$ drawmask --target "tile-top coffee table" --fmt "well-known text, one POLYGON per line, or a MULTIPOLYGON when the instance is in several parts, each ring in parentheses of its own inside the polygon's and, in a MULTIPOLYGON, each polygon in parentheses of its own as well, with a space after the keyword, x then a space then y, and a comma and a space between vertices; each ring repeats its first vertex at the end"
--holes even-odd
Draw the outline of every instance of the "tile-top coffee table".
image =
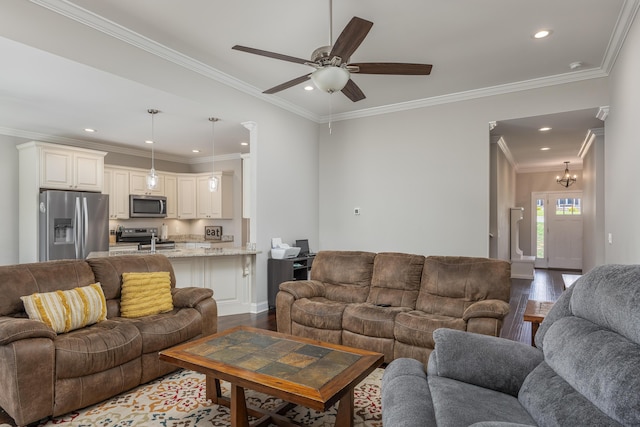
POLYGON ((231 407, 231 426, 249 426, 249 416, 259 419, 252 425, 266 425, 270 420, 279 425, 290 426, 297 425, 282 415, 295 405, 301 405, 319 411, 326 411, 339 400, 336 426, 353 426, 354 388, 383 362, 383 355, 379 353, 282 334, 271 331, 241 326, 174 347, 160 353, 160 360, 206 374, 206 396, 215 403, 231 407), (286 402, 271 412, 247 406, 244 392, 245 388, 271 395, 286 402), (231 385, 231 399, 221 396, 219 380, 228 381, 231 385))

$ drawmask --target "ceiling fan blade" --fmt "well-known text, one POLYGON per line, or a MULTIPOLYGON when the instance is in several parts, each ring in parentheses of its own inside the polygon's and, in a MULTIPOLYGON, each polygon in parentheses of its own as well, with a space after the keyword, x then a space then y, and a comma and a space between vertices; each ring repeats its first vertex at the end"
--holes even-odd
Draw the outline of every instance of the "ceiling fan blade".
POLYGON ((264 91, 263 93, 268 94, 273 94, 283 90, 294 86, 304 82, 310 78, 311 73, 306 75, 296 78, 286 82, 264 91))
POLYGON ((254 54, 290 62, 302 64, 306 64, 310 61, 307 60, 290 56, 272 52, 253 48, 239 45, 234 45, 232 49, 254 54))
POLYGON ((373 25, 372 22, 354 16, 336 40, 331 50, 330 57, 337 56, 343 59, 343 63, 348 61, 351 56, 364 40, 373 25))
POLYGON ((383 74, 406 75, 427 75, 431 74, 432 64, 394 63, 350 63, 349 66, 356 66, 360 69, 356 73, 365 74, 383 74))
POLYGON ((362 91, 352 79, 350 79, 342 90, 342 93, 348 97, 351 101, 356 102, 366 98, 366 97, 362 91))

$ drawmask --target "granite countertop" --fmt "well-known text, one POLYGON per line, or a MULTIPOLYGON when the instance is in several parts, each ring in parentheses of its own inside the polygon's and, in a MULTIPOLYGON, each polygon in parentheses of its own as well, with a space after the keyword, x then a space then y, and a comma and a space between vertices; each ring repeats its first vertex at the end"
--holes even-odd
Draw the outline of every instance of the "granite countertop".
MULTIPOLYGON (((179 247, 175 249, 158 249, 155 253, 164 255, 169 258, 183 258, 209 256, 227 256, 250 255, 255 255, 262 252, 253 250, 249 251, 241 247, 235 247, 229 248, 225 247, 209 248, 189 248, 179 247)), ((115 247, 108 251, 103 251, 91 252, 87 258, 92 258, 123 255, 146 255, 151 252, 148 250, 137 250, 137 246, 130 246, 129 249, 115 247)))

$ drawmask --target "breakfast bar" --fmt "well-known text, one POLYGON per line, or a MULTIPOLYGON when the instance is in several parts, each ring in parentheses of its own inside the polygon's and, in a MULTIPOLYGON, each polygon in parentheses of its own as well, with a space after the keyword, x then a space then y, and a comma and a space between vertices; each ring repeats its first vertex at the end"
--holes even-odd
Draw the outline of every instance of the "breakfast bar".
MULTIPOLYGON (((219 315, 231 315, 251 312, 251 290, 255 283, 255 255, 260 252, 237 247, 191 248, 184 244, 177 244, 174 249, 157 250, 156 253, 165 255, 172 264, 176 278, 176 287, 198 286, 212 289, 217 303, 219 315)), ((88 258, 114 256, 126 254, 149 254, 150 250, 138 250, 136 246, 114 246, 110 251, 94 252, 90 253, 88 258)))

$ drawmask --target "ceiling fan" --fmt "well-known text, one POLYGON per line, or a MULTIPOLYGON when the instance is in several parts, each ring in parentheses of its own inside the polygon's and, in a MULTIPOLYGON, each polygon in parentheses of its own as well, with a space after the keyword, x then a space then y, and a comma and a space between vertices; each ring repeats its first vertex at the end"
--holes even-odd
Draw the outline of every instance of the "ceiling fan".
MULTIPOLYGON (((370 21, 354 16, 346 26, 333 45, 320 47, 313 52, 310 60, 290 56, 235 44, 232 49, 276 59, 311 66, 317 70, 286 82, 266 90, 262 93, 273 94, 311 79, 318 88, 329 93, 340 91, 355 103, 365 98, 364 93, 351 78, 351 73, 370 74, 411 75, 429 75, 433 65, 426 64, 378 62, 362 63, 349 63, 350 58, 366 37, 373 25, 370 21)), ((331 3, 330 5, 330 19, 331 17, 331 3)), ((330 22, 330 32, 332 26, 330 22)))

